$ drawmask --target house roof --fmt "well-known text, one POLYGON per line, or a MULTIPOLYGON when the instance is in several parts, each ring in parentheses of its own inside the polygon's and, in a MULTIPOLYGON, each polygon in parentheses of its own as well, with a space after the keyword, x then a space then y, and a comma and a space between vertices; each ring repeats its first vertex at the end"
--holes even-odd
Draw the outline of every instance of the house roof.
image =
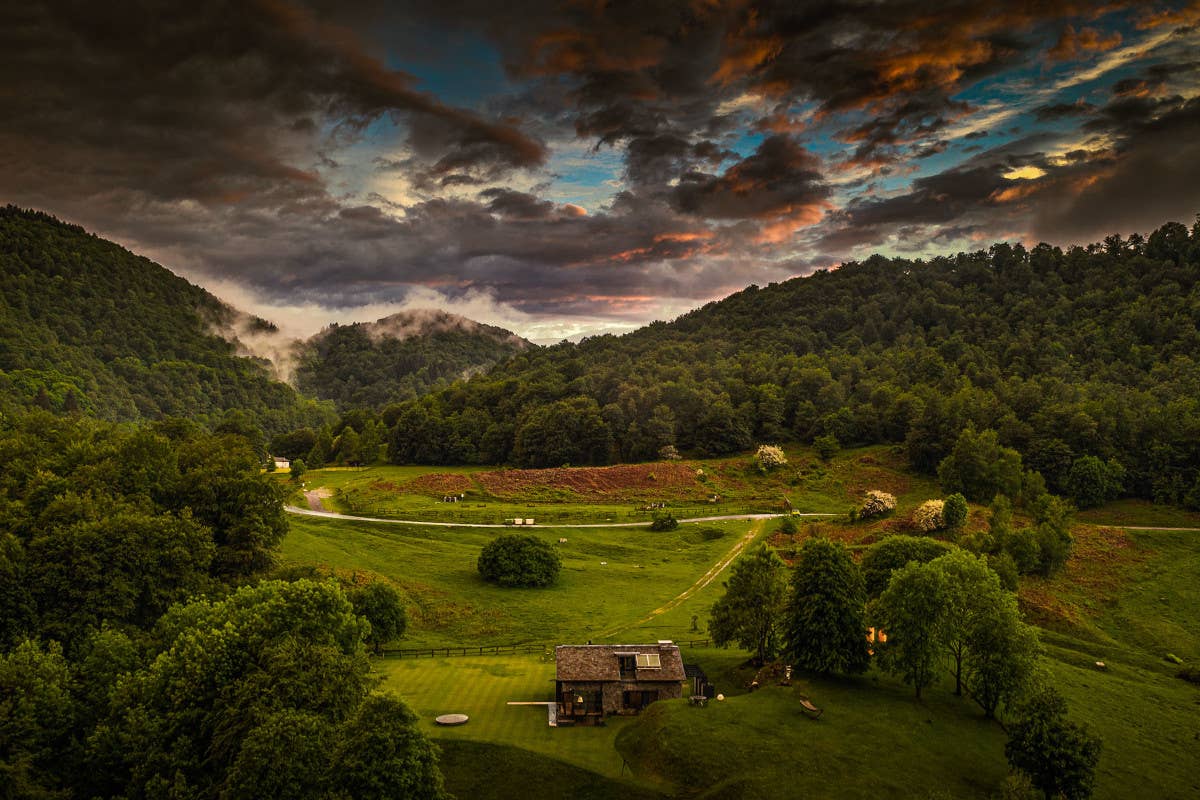
POLYGON ((685 677, 684 669, 678 646, 668 643, 644 645, 563 645, 556 647, 556 676, 558 680, 573 681, 618 681, 620 677, 618 654, 659 654, 661 663, 661 668, 638 668, 634 677, 638 680, 669 681, 682 681, 685 677))

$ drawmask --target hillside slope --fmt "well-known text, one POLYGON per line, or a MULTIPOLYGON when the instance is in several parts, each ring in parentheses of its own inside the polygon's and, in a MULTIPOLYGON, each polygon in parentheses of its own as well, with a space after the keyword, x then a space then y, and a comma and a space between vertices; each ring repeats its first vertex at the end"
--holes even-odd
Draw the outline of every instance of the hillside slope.
POLYGON ((314 419, 314 407, 286 384, 273 379, 268 363, 238 356, 237 345, 216 334, 218 330, 270 331, 270 323, 244 316, 201 289, 147 259, 50 216, 9 206, 0 210, 0 396, 17 405, 38 405, 54 411, 80 411, 113 420, 153 419, 176 415, 209 422, 236 408, 267 431, 287 429, 314 419))
POLYGON ((1061 488, 1074 461, 1088 454, 1121 461, 1126 471, 1125 492, 1162 501, 1200 503, 1200 228, 1168 223, 1149 237, 1110 238, 1089 248, 1007 246, 925 262, 877 257, 764 288, 752 287, 668 323, 656 323, 623 337, 603 336, 519 355, 495 371, 429 399, 402 416, 410 430, 427 431, 438 440, 467 443, 444 452, 404 438, 392 451, 398 461, 417 454, 474 453, 480 462, 544 466, 653 458, 666 444, 705 456, 735 452, 758 442, 835 436, 843 445, 905 442, 915 467, 933 470, 966 426, 998 431, 1001 442, 1020 451, 1054 488, 1061 488))
POLYGON ((318 398, 334 400, 341 407, 378 407, 394 401, 410 399, 482 371, 534 345, 506 330, 433 309, 398 312, 375 322, 330 326, 300 345, 295 378, 299 389, 318 398))

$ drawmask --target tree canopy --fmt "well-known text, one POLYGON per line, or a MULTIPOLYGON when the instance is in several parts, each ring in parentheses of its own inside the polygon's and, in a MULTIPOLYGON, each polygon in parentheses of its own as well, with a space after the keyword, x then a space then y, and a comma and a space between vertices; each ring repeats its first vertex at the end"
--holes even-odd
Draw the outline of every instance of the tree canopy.
POLYGON ((861 572, 843 545, 821 538, 809 538, 802 546, 792 572, 789 598, 784 620, 785 653, 798 668, 824 674, 832 673, 851 674, 865 671, 870 666, 865 615, 866 594, 861 572))
POLYGON ((489 542, 483 549, 478 560, 477 567, 480 574, 485 580, 507 587, 545 587, 554 583, 561 568, 561 557, 552 545, 536 536, 516 534, 504 534, 489 542))
POLYGON ((256 426, 271 433, 292 429, 321 417, 326 412, 274 377, 269 362, 246 356, 235 340, 275 332, 273 324, 238 312, 157 264, 47 215, 10 206, 0 209, 0 392, 21 404, 66 413, 83 412, 107 419, 123 421, 183 416, 199 419, 215 427, 231 412, 243 414, 256 426))
POLYGON ((709 625, 709 630, 715 644, 724 647, 731 643, 753 652, 757 663, 761 664, 776 654, 783 612, 787 599, 787 566, 775 551, 765 545, 760 545, 734 562, 729 579, 724 583, 725 593, 712 607, 709 625))

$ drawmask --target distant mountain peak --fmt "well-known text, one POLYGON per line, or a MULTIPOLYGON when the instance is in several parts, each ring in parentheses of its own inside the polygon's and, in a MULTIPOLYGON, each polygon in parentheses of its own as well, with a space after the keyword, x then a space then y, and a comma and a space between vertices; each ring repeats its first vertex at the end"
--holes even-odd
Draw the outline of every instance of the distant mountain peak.
POLYGON ((448 332, 485 335, 500 341, 509 341, 520 349, 531 346, 530 342, 503 328, 478 322, 462 316, 433 308, 417 308, 396 312, 373 322, 357 323, 373 340, 388 338, 402 341, 417 336, 425 336, 448 332))

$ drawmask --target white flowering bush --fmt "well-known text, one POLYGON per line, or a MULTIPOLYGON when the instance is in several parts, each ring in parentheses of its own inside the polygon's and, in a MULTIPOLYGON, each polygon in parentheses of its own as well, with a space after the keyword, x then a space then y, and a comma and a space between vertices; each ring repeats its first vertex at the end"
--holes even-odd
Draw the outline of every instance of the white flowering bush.
POLYGON ((879 490, 869 490, 866 495, 866 499, 859 510, 859 518, 865 519, 886 514, 896 509, 896 499, 894 495, 879 490))
POLYGON ((772 445, 760 445, 756 453, 755 458, 758 465, 761 469, 768 471, 787 464, 787 459, 783 451, 780 447, 772 445))
POLYGON ((921 531, 925 533, 931 533, 945 528, 944 509, 944 500, 934 499, 921 503, 914 511, 912 517, 913 524, 921 531))

